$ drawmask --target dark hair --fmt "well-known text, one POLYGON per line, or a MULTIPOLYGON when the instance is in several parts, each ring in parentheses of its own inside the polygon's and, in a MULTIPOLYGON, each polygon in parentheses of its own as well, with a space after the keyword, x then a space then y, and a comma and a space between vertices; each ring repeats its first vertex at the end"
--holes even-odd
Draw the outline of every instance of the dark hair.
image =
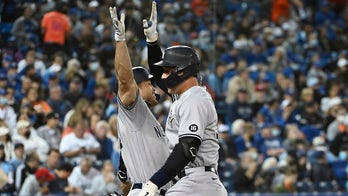
POLYGON ((25 161, 26 163, 31 161, 35 161, 34 160, 40 161, 37 153, 35 152, 34 152, 27 154, 27 156, 25 157, 25 161))
POLYGON ((72 172, 72 171, 74 167, 71 163, 67 162, 63 162, 59 164, 58 165, 56 169, 62 171, 72 172))
POLYGON ((59 150, 55 148, 50 148, 48 152, 47 151, 47 155, 49 155, 53 152, 59 153, 60 154, 59 150))

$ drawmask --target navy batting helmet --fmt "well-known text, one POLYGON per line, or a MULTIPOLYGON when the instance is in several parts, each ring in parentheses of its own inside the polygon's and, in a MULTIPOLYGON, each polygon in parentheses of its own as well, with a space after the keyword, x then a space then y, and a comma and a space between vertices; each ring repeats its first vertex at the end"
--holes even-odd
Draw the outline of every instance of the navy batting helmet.
POLYGON ((180 45, 176 46, 168 47, 164 52, 163 60, 159 62, 154 65, 171 68, 174 68, 172 74, 165 79, 167 87, 171 88, 176 86, 188 78, 194 75, 196 78, 199 71, 198 67, 200 63, 200 60, 197 54, 194 49, 188 46, 180 45), (178 76, 179 72, 183 73, 178 76))
POLYGON ((143 67, 137 66, 132 68, 133 72, 134 78, 137 84, 141 83, 142 82, 147 80, 151 80, 153 77, 154 76, 150 74, 148 70, 143 67))

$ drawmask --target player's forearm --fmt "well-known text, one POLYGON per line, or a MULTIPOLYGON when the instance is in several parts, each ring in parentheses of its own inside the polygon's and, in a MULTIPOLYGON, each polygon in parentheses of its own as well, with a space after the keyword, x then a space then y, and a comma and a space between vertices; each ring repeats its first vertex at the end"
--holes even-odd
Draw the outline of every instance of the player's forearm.
POLYGON ((147 46, 148 50, 148 62, 150 71, 154 78, 155 83, 159 86, 159 88, 163 91, 168 95, 170 95, 168 92, 168 90, 164 82, 161 78, 163 73, 163 71, 162 67, 158 66, 155 66, 154 64, 162 60, 162 51, 157 41, 156 42, 150 43, 149 42, 147 46))
POLYGON ((185 168, 185 167, 190 161, 184 154, 182 145, 177 144, 174 148, 172 152, 165 163, 164 166, 151 177, 150 180, 152 182, 159 188, 166 184, 176 176, 179 172, 185 168))
POLYGON ((120 83, 123 85, 129 84, 131 83, 133 79, 132 66, 129 54, 128 52, 128 48, 125 41, 119 41, 115 43, 117 44, 116 45, 115 63, 115 67, 117 78, 120 85, 120 83))

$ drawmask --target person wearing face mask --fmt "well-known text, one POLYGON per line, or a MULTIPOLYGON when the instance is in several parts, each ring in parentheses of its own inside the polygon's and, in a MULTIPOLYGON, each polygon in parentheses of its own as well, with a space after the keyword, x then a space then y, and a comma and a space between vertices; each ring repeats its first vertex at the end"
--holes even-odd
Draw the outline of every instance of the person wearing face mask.
POLYGON ((17 133, 13 135, 13 140, 16 141, 20 142, 24 144, 24 148, 26 152, 27 153, 36 152, 38 155, 41 162, 43 162, 46 160, 47 154, 49 150, 49 146, 47 142, 43 139, 37 135, 35 131, 31 130, 31 125, 29 121, 25 120, 19 120, 17 123, 17 133))
POLYGON ((11 106, 8 105, 7 94, 6 90, 1 88, 0 91, 0 119, 4 121, 10 130, 12 130, 16 125, 16 120, 17 116, 14 110, 11 106))
POLYGON ((261 129, 261 130, 259 135, 257 135, 256 144, 259 151, 259 152, 263 153, 265 157, 270 157, 272 156, 280 158, 279 157, 285 150, 282 143, 281 134, 281 130, 279 126, 270 124, 265 126, 261 129))

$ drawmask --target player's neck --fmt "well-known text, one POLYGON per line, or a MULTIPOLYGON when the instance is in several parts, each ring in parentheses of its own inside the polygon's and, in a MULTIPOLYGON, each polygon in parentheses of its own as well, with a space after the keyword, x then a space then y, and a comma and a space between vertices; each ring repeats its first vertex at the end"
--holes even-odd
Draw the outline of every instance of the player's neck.
POLYGON ((180 95, 192 87, 197 86, 198 86, 198 82, 196 78, 195 77, 191 77, 185 80, 185 81, 181 83, 176 87, 176 91, 175 93, 180 95))

